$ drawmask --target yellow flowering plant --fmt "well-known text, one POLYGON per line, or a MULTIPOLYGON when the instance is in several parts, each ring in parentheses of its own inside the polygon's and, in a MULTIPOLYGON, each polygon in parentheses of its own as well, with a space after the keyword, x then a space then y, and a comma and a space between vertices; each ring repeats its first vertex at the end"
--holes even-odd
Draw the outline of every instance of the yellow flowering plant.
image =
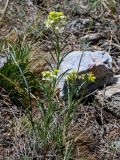
POLYGON ((94 74, 91 72, 89 73, 88 74, 88 80, 92 82, 95 82, 96 78, 94 74))
POLYGON ((51 98, 49 97, 53 98, 55 93, 56 93, 56 88, 58 80, 58 74, 59 70, 55 68, 51 71, 44 71, 41 73, 42 79, 43 80, 42 87, 44 92, 47 96, 47 97, 51 98))
POLYGON ((53 71, 43 71, 42 74, 42 78, 43 80, 54 81, 52 80, 57 78, 57 75, 59 71, 58 69, 54 68, 53 71))
POLYGON ((57 78, 57 74, 59 73, 59 70, 55 68, 53 70, 53 76, 54 74, 57 78))
MULTIPOLYGON (((66 79, 66 80, 70 82, 74 82, 78 77, 79 80, 78 72, 74 70, 73 71, 67 74, 66 79)), ((94 74, 91 72, 84 74, 81 75, 81 79, 87 81, 95 82, 96 78, 94 74)))
POLYGON ((64 12, 58 12, 52 11, 50 12, 49 12, 48 16, 45 22, 46 27, 51 29, 55 31, 56 32, 58 32, 63 26, 65 24, 66 18, 63 13, 64 12))
POLYGON ((78 75, 77 71, 73 70, 73 71, 67 74, 66 79, 67 81, 72 82, 73 82, 77 79, 78 75))
POLYGON ((88 81, 95 82, 96 78, 94 74, 91 72, 84 74, 81 75, 82 80, 88 81))
MULTIPOLYGON (((51 30, 52 32, 53 33, 49 35, 49 37, 53 45, 54 49, 54 55, 51 51, 50 54, 51 54, 53 59, 55 62, 56 67, 58 70, 62 59, 61 55, 62 55, 61 53, 63 50, 65 46, 64 47, 64 43, 61 43, 60 36, 60 32, 61 34, 62 29, 66 22, 66 17, 63 12, 60 12, 53 11, 49 12, 48 16, 44 23, 46 28, 51 30)), ((63 35, 62 36, 63 38, 63 35)))

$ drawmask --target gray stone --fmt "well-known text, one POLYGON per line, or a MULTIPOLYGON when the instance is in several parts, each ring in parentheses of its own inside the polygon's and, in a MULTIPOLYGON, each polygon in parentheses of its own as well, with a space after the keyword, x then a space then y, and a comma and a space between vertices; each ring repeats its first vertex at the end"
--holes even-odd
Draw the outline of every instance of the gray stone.
POLYGON ((120 75, 115 75, 115 76, 110 78, 110 81, 112 85, 105 87, 105 89, 98 91, 97 95, 99 96, 97 97, 108 99, 112 98, 114 95, 120 95, 120 75))
POLYGON ((81 18, 73 20, 69 22, 68 21, 67 28, 66 26, 67 31, 72 32, 79 32, 80 29, 84 29, 85 27, 89 26, 90 22, 90 19, 86 18, 87 19, 79 19, 81 18))
MULTIPOLYGON (((113 78, 112 65, 112 59, 108 52, 101 51, 74 51, 70 53, 65 57, 60 66, 60 70, 59 75, 60 75, 65 72, 69 73, 73 71, 72 70, 78 71, 79 74, 90 72, 94 73, 96 79, 95 83, 89 83, 87 87, 87 91, 86 94, 87 94, 99 88, 99 87, 103 87, 105 83, 109 83, 109 80, 112 76, 113 78)), ((62 96, 65 90, 63 90, 64 86, 66 89, 65 84, 65 75, 60 81, 58 85, 58 86, 61 90, 61 96, 62 96)), ((78 83, 79 87, 81 85, 81 81, 79 81, 78 83)))
POLYGON ((105 37, 103 33, 92 33, 87 35, 86 35, 83 37, 81 37, 81 40, 94 41, 92 42, 98 41, 104 38, 105 37))
POLYGON ((115 115, 115 116, 120 118, 120 75, 118 75, 114 76, 111 80, 112 84, 113 85, 105 87, 105 89, 98 91, 97 95, 96 96, 100 104, 101 103, 104 101, 105 107, 107 107, 108 110, 115 115))

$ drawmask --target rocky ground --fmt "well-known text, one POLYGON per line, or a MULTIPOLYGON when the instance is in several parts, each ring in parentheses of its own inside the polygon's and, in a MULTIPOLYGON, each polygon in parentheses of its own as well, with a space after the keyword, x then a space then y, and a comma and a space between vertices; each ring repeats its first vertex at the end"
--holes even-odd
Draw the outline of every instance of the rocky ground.
MULTIPOLYGON (((45 37, 37 39, 40 35, 39 34, 42 27, 42 24, 48 12, 54 9, 57 10, 62 10, 68 18, 66 27, 65 32, 70 34, 68 35, 64 42, 67 46, 64 50, 103 50, 109 52, 113 59, 112 66, 113 64, 113 71, 115 75, 120 74, 120 2, 116 0, 116 7, 111 9, 110 5, 101 4, 101 6, 96 6, 96 9, 92 9, 86 5, 85 1, 79 0, 81 1, 54 1, 48 2, 47 0, 43 1, 26 0, 23 2, 18 0, 16 1, 9 1, 4 14, 0 13, 3 17, 0 22, 0 42, 2 43, 3 38, 9 41, 15 41, 19 35, 24 34, 25 32, 29 33, 32 28, 32 31, 28 37, 28 42, 30 42, 30 36, 35 37, 35 42, 33 46, 32 51, 29 62, 31 66, 31 70, 36 73, 40 73, 47 66, 45 59, 51 60, 51 57, 49 53, 49 50, 53 51, 53 47, 50 41, 45 37), (36 26, 33 25, 35 20, 36 22, 36 26)), ((73 159, 77 160, 80 156, 82 160, 120 160, 120 113, 120 95, 120 91, 117 95, 113 94, 112 98, 105 99, 105 95, 103 93, 102 99, 96 96, 92 102, 88 101, 87 104, 85 103, 79 105, 75 115, 74 121, 72 123, 68 134, 70 138, 74 140, 75 147, 74 152, 73 159)), ((6 160, 10 158, 14 160, 20 159, 20 157, 16 158, 16 156, 20 151, 21 148, 25 148, 22 143, 27 141, 23 130, 21 130, 21 126, 17 126, 23 113, 21 113, 21 109, 17 108, 9 98, 9 94, 5 92, 3 88, 0 88, 0 160, 6 160), (16 149, 18 152, 17 154, 16 149)), ((4 59, 3 52, 0 56, 0 67, 4 59)), ((2 1, 0 7, 3 9, 6 3, 2 1)), ((33 157, 33 160, 41 160, 42 158, 33 157)), ((63 40, 65 37, 63 32, 63 34, 63 40)))

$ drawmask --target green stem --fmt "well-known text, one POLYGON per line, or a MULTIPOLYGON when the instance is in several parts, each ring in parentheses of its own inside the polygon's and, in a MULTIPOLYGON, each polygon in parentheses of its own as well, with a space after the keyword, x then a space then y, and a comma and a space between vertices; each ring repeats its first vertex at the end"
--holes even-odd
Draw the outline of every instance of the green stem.
POLYGON ((60 63, 60 56, 61 52, 60 47, 59 35, 57 33, 53 33, 55 34, 55 38, 56 48, 55 49, 57 61, 57 69, 59 69, 60 63))

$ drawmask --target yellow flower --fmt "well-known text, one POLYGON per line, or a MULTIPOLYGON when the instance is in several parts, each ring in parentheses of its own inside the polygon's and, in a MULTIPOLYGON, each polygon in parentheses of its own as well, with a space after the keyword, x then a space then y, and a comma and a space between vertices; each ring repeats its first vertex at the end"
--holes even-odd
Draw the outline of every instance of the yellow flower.
POLYGON ((59 71, 58 69, 54 68, 53 71, 43 71, 42 74, 43 80, 52 80, 57 78, 57 75, 59 71))
POLYGON ((82 80, 85 80, 86 76, 86 74, 82 74, 81 77, 82 80))
POLYGON ((45 78, 50 78, 52 74, 51 73, 50 71, 43 71, 42 73, 42 77, 45 78))
POLYGON ((77 72, 73 70, 73 71, 68 74, 66 78, 67 81, 73 81, 77 79, 77 72))
POLYGON ((62 17, 63 16, 64 16, 63 12, 58 12, 52 11, 50 12, 49 13, 48 18, 54 20, 62 17))
POLYGON ((49 17, 52 18, 58 17, 64 14, 62 12, 58 12, 52 11, 50 12, 49 13, 49 17))
POLYGON ((61 30, 62 27, 65 23, 66 18, 63 13, 64 12, 58 12, 52 11, 50 12, 49 13, 47 19, 45 22, 46 27, 52 29, 53 29, 53 30, 58 32, 60 28, 61 30))
POLYGON ((92 72, 84 74, 82 74, 81 77, 83 80, 88 81, 94 82, 96 78, 92 72))
POLYGON ((92 72, 91 72, 89 73, 88 74, 88 80, 92 82, 94 82, 96 78, 92 72))
POLYGON ((57 76, 57 75, 59 72, 59 70, 55 68, 53 70, 53 74, 57 76))

